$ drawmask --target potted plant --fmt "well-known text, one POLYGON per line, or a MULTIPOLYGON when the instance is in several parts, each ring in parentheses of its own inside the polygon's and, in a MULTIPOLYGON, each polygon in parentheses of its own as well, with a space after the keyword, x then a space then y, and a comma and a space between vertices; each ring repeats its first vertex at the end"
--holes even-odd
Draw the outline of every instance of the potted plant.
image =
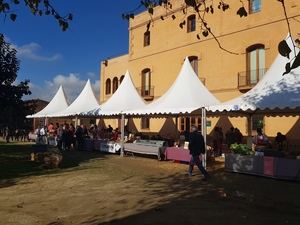
POLYGON ((261 156, 255 156, 251 148, 245 144, 239 144, 235 143, 230 146, 232 153, 228 154, 225 155, 225 169, 228 171, 244 173, 255 174, 263 174, 264 166, 263 157, 261 156))

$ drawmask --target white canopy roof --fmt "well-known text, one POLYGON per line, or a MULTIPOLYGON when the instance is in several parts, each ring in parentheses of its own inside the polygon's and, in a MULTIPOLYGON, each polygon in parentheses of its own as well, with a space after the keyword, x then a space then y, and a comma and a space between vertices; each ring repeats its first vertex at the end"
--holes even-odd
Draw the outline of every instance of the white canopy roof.
POLYGON ((144 107, 145 103, 141 97, 138 93, 133 83, 130 75, 128 71, 127 71, 122 82, 119 87, 113 95, 104 103, 95 109, 81 114, 81 115, 96 116, 101 116, 118 115, 127 110, 132 110, 144 107))
POLYGON ((91 85, 90 80, 88 80, 85 86, 79 95, 69 107, 57 113, 53 113, 53 114, 49 116, 54 117, 58 117, 73 116, 78 115, 83 112, 89 110, 91 110, 99 106, 98 102, 95 96, 91 85))
POLYGON ((155 101, 138 110, 134 110, 126 112, 126 114, 137 115, 163 114, 175 114, 190 113, 198 108, 206 106, 219 104, 219 102, 208 90, 199 79, 193 69, 187 57, 177 78, 173 84, 165 94, 155 101))
POLYGON ((66 99, 65 93, 62 86, 60 86, 57 92, 53 98, 45 108, 37 113, 32 115, 28 115, 27 118, 36 118, 47 117, 52 114, 55 113, 56 113, 65 109, 68 107, 68 103, 66 99))
MULTIPOLYGON (((291 71, 290 73, 283 75, 285 71, 285 67, 288 62, 288 59, 280 55, 278 55, 268 71, 255 87, 246 93, 240 96, 229 101, 223 103, 219 105, 207 107, 208 110, 213 112, 220 111, 243 111, 266 110, 264 111, 272 110, 281 109, 279 110, 288 109, 294 109, 300 106, 300 69, 299 67, 291 71)), ((292 50, 290 59, 294 57, 294 51, 292 45, 291 39, 287 39, 288 44, 292 50)), ((299 48, 295 50, 299 53, 299 48)))

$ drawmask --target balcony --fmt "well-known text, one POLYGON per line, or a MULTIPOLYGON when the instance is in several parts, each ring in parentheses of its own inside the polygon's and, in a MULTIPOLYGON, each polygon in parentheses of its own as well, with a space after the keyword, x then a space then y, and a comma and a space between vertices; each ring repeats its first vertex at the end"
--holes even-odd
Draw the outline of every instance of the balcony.
POLYGON ((140 95, 145 99, 143 100, 149 101, 153 100, 154 96, 154 86, 150 86, 152 87, 138 87, 137 90, 140 95))
POLYGON ((255 86, 262 78, 266 72, 267 70, 267 68, 262 68, 264 69, 252 70, 241 72, 238 73, 238 89, 241 91, 245 91, 249 90, 255 86))

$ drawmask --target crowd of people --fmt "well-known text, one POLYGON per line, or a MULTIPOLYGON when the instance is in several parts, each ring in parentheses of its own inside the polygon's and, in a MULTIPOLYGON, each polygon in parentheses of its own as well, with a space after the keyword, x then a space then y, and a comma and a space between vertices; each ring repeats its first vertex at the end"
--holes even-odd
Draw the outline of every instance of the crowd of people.
POLYGON ((75 127, 72 123, 65 123, 61 124, 57 123, 55 124, 51 123, 47 126, 41 126, 34 131, 37 136, 36 142, 40 144, 49 144, 58 146, 59 149, 64 150, 81 150, 83 146, 84 140, 86 138, 91 139, 89 138, 96 139, 103 139, 118 140, 120 133, 117 127, 115 130, 109 125, 108 128, 99 129, 97 125, 93 124, 89 128, 85 125, 79 125, 75 127))
POLYGON ((25 129, 21 128, 11 129, 7 126, 6 126, 0 130, 0 133, 3 139, 8 143, 11 141, 29 141, 28 138, 29 131, 25 129))
POLYGON ((243 142, 243 136, 239 129, 237 128, 232 127, 227 131, 225 136, 221 127, 216 126, 212 134, 213 142, 213 147, 214 155, 216 156, 220 156, 222 153, 225 145, 226 148, 230 148, 230 145, 235 143, 239 144, 243 142))
POLYGON ((253 141, 254 149, 257 155, 258 155, 261 153, 266 149, 272 149, 270 148, 276 149, 282 152, 285 151, 287 151, 288 145, 287 139, 285 135, 284 136, 281 132, 277 132, 277 134, 275 138, 273 143, 270 141, 268 137, 264 134, 262 129, 261 128, 257 128, 257 134, 253 137, 253 141))
MULTIPOLYGON (((244 142, 242 134, 238 128, 231 127, 224 135, 221 127, 215 127, 213 133, 212 132, 213 144, 213 148, 214 154, 215 156, 219 156, 223 152, 224 148, 228 148, 229 149, 232 144, 240 144, 244 142)), ((260 152, 267 148, 270 149, 272 148, 281 151, 286 151, 288 146, 287 145, 287 139, 285 135, 284 135, 280 132, 277 133, 277 134, 272 143, 269 139, 263 132, 262 128, 257 128, 256 132, 257 134, 253 136, 252 141, 254 148, 253 150, 256 152, 260 152)))

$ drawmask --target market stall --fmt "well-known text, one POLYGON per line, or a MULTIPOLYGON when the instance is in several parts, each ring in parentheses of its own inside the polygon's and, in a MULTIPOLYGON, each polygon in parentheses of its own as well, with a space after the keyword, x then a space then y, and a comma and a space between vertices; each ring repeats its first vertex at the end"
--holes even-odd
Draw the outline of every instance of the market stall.
POLYGON ((107 118, 121 118, 121 138, 120 142, 115 145, 111 143, 107 144, 102 143, 102 147, 103 151, 116 152, 120 150, 121 155, 123 155, 124 133, 125 117, 123 112, 127 110, 131 110, 144 107, 145 103, 141 97, 138 93, 131 79, 129 72, 127 71, 122 82, 114 94, 104 103, 99 106, 93 108, 94 109, 83 112, 79 115, 87 117, 93 117, 100 118, 98 117, 107 118))
MULTIPOLYGON (((248 134, 250 139, 252 130, 251 124, 252 116, 256 114, 269 115, 280 115, 288 116, 299 115, 300 111, 300 103, 299 99, 300 87, 300 67, 293 68, 291 71, 286 71, 287 62, 293 65, 294 61, 290 62, 290 59, 299 60, 299 48, 294 47, 289 34, 285 41, 290 48, 294 50, 289 53, 289 59, 279 54, 269 69, 256 86, 246 93, 236 98, 218 105, 206 107, 209 112, 215 115, 225 113, 229 116, 238 114, 242 116, 248 117, 248 134)), ((266 176, 282 179, 286 179, 299 180, 300 166, 300 160, 287 154, 280 155, 278 150, 266 149, 259 156, 250 153, 246 155, 236 154, 226 154, 225 159, 225 169, 229 171, 266 176)))
MULTIPOLYGON (((153 102, 141 108, 125 111, 124 113, 133 117, 176 117, 186 115, 191 115, 191 113, 197 109, 202 108, 203 110, 198 114, 202 119, 202 129, 201 131, 206 141, 206 119, 204 107, 207 106, 218 104, 220 103, 218 99, 212 94, 209 91, 203 84, 200 80, 197 75, 194 71, 189 61, 188 57, 186 57, 183 64, 181 69, 176 79, 168 91, 159 98, 153 102)), ((204 161, 203 161, 205 166, 205 159, 204 161)), ((183 158, 182 161, 186 159, 183 158)))
POLYGON ((63 87, 61 85, 56 93, 52 99, 45 108, 44 108, 40 111, 32 115, 29 115, 25 117, 27 118, 44 118, 51 117, 52 114, 59 112, 66 109, 68 106, 69 105, 67 101, 63 87))

